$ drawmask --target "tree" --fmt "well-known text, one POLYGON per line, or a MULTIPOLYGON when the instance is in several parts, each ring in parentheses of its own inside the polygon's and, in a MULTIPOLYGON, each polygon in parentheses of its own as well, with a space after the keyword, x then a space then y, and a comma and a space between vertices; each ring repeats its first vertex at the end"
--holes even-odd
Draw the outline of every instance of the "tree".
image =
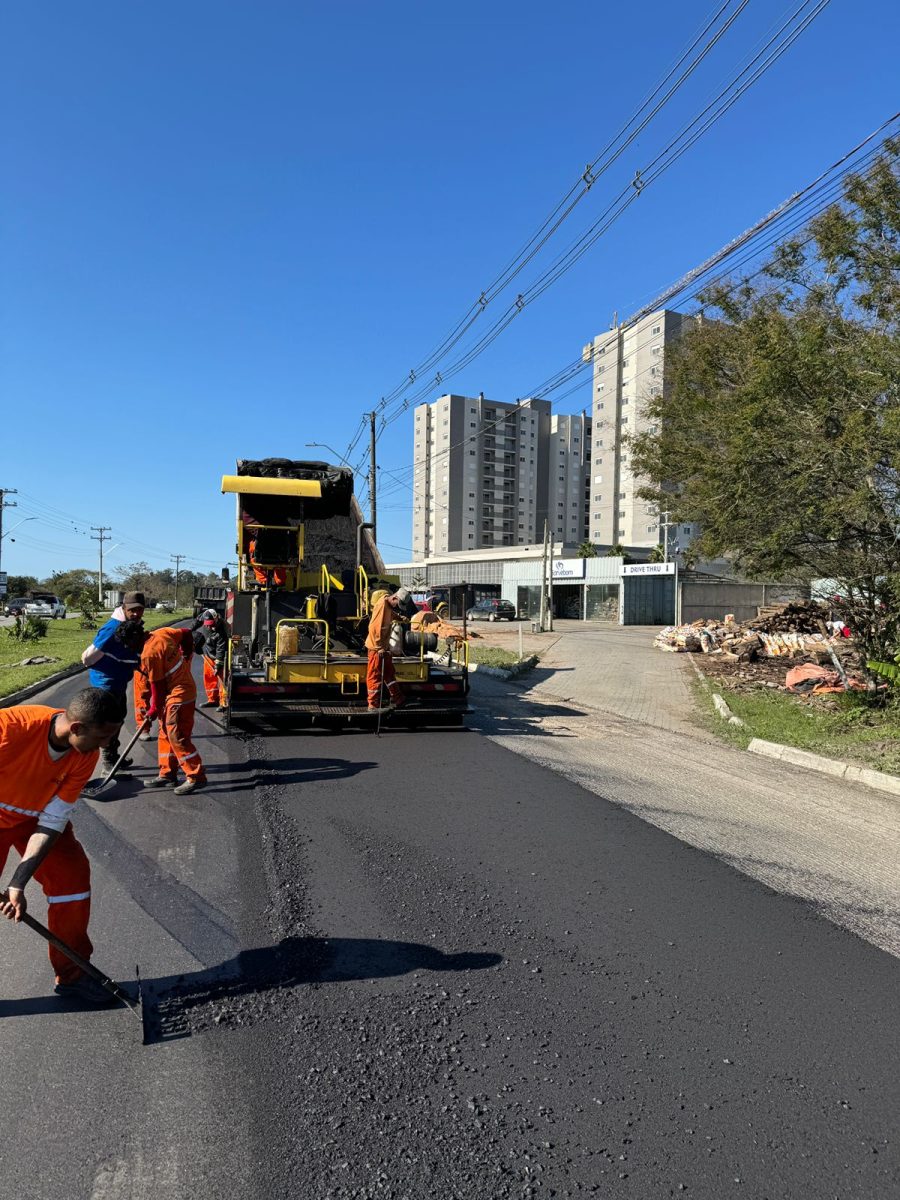
POLYGON ((639 491, 643 497, 671 510, 675 520, 701 525, 691 550, 704 557, 728 556, 748 577, 833 581, 837 607, 854 632, 862 658, 890 658, 900 631, 900 212, 899 145, 886 142, 884 152, 865 176, 848 179, 843 202, 821 213, 803 233, 781 245, 760 276, 711 287, 701 298, 705 311, 669 355, 666 388, 644 405, 648 425, 657 429, 630 439, 633 470, 650 482, 639 491))
POLYGON ((663 563, 665 560, 665 548, 663 544, 658 544, 652 548, 649 560, 652 563, 663 563))
POLYGON ((37 578, 29 575, 9 575, 7 582, 7 595, 10 597, 18 597, 23 596, 30 591, 38 589, 38 582, 37 578))
POLYGON ((68 605, 72 602, 71 597, 80 595, 84 591, 90 589, 96 591, 97 583, 97 573, 86 568, 78 568, 65 571, 54 571, 43 583, 44 589, 53 593, 58 596, 68 605))
POLYGON ((597 556, 597 551, 595 545, 588 540, 584 540, 579 545, 577 551, 577 556, 584 558, 593 558, 597 556))
POLYGON ((606 553, 605 557, 618 557, 622 558, 624 563, 628 563, 632 560, 625 550, 624 546, 620 543, 614 543, 606 553))

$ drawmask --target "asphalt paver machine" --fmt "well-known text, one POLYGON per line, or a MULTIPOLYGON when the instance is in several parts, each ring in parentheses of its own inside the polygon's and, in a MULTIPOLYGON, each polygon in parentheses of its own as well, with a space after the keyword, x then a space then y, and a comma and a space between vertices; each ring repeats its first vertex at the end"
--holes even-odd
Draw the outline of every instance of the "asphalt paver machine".
POLYGON ((393 631, 392 655, 405 703, 395 710, 385 699, 380 712, 367 711, 365 636, 372 607, 380 592, 396 590, 400 580, 387 576, 353 494, 353 472, 323 462, 267 459, 238 461, 235 474, 222 477, 222 492, 236 495, 238 575, 230 583, 225 606, 230 639, 225 681, 226 723, 242 717, 262 717, 294 725, 402 727, 461 725, 468 708, 468 648, 464 642, 438 658, 435 634, 410 630, 408 620, 416 611, 412 601, 393 631))

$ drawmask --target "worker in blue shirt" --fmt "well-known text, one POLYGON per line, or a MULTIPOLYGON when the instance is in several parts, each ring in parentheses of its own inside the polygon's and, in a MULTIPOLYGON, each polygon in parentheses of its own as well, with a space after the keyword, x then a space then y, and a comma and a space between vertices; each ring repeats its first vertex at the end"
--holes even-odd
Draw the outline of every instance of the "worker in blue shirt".
MULTIPOLYGON (((127 713, 127 691, 135 671, 140 663, 140 650, 129 645, 119 636, 126 621, 140 625, 146 605, 144 593, 135 591, 125 593, 123 603, 115 609, 110 620, 99 629, 92 643, 82 654, 82 663, 90 668, 90 682, 92 686, 111 692, 120 698, 122 721, 127 713)), ((117 762, 120 742, 116 736, 103 751, 103 765, 108 771, 117 762)), ((125 760, 123 767, 131 766, 131 760, 125 760)))

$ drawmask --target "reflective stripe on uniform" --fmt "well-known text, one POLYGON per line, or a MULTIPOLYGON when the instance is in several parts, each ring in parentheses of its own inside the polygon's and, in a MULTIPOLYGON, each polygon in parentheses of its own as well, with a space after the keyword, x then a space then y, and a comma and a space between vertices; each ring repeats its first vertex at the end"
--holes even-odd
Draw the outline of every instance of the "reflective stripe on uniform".
POLYGON ((74 894, 58 896, 47 896, 47 903, 51 904, 71 902, 84 900, 91 898, 91 890, 74 894))

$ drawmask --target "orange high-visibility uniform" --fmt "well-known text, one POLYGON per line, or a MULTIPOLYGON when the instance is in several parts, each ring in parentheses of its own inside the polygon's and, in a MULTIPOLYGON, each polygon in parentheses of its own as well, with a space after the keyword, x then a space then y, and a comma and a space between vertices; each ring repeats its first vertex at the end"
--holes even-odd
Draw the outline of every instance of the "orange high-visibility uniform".
MULTIPOLYGON (((255 536, 250 542, 248 548, 248 557, 257 582, 264 587, 268 586, 270 572, 265 568, 257 565, 255 554, 256 550, 257 540, 255 536)), ((285 586, 287 577, 286 568, 282 566, 276 566, 271 569, 272 582, 277 585, 285 586)))
POLYGON ((164 627, 151 633, 144 646, 141 657, 141 668, 162 703, 159 719, 158 758, 160 775, 175 777, 179 765, 187 778, 206 779, 200 755, 192 741, 192 734, 195 711, 196 689, 189 660, 185 656, 185 630, 164 627))
POLYGON ((151 706, 152 695, 149 681, 140 669, 135 672, 133 679, 133 689, 135 722, 137 729, 141 727, 151 706))
POLYGON ((203 679, 205 694, 207 699, 210 703, 219 704, 219 688, 220 682, 219 677, 216 671, 215 661, 203 655, 203 679))
MULTIPOLYGON (((0 777, 3 781, 0 805, 0 873, 4 868, 11 847, 22 855, 32 834, 39 827, 62 832, 32 877, 41 885, 48 902, 48 927, 84 958, 90 958, 93 948, 87 933, 90 911, 90 868, 87 856, 74 835, 69 819, 84 785, 91 776, 99 756, 99 750, 84 754, 72 749, 55 759, 51 757, 49 738, 52 720, 62 710, 36 705, 23 705, 0 710, 0 777)), ((58 983, 71 983, 80 977, 81 970, 52 945, 48 952, 58 983)))
POLYGON ((383 688, 387 687, 391 700, 396 701, 401 697, 400 685, 396 682, 393 660, 389 650, 390 636, 394 610, 388 603, 388 597, 384 596, 376 602, 369 624, 365 645, 368 651, 367 680, 368 707, 380 707, 383 699, 383 688))

